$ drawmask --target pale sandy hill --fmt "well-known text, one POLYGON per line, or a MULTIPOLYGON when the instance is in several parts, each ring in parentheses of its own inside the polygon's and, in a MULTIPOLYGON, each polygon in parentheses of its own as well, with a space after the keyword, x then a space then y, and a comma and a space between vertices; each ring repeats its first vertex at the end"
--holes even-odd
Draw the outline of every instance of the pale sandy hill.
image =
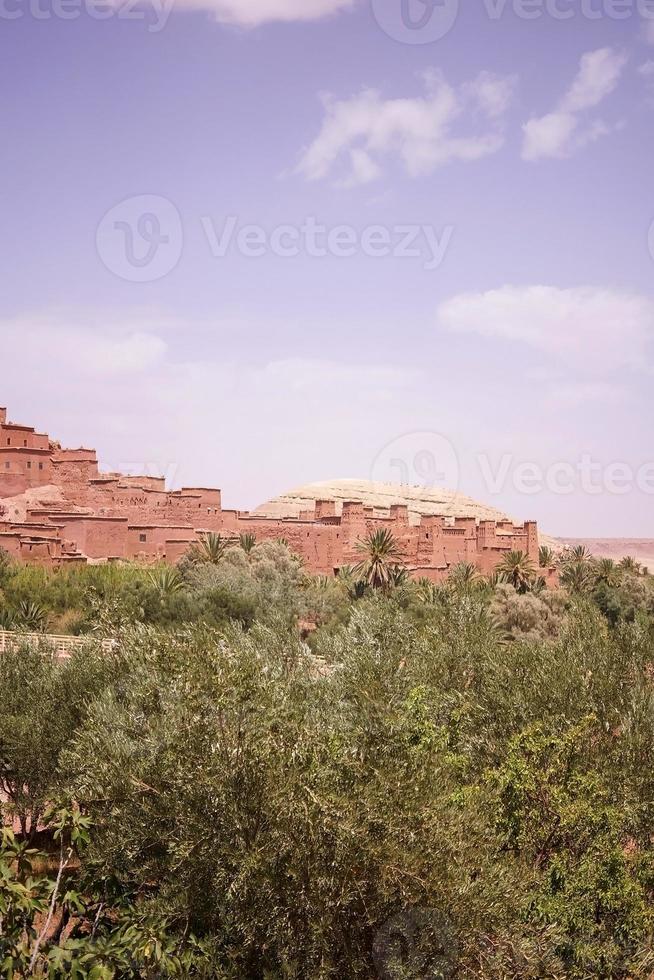
MULTIPOLYGON (((336 500, 336 512, 340 515, 344 501, 362 501, 366 507, 373 507, 377 516, 388 516, 390 505, 397 504, 408 506, 410 523, 419 524, 421 515, 441 515, 452 520, 456 517, 473 517, 479 520, 512 520, 510 516, 497 509, 474 500, 458 492, 443 489, 381 483, 354 479, 339 480, 311 483, 283 494, 257 508, 255 514, 273 518, 298 517, 301 511, 312 510, 317 499, 336 500)), ((555 540, 541 535, 541 541, 553 547, 562 547, 555 540)))

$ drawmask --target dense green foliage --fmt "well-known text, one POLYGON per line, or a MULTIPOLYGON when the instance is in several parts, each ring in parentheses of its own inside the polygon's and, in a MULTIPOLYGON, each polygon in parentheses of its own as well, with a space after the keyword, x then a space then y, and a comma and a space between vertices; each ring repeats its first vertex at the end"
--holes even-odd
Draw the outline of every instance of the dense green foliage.
MULTIPOLYGON (((227 547, 218 535, 208 535, 201 544, 193 548, 176 570, 166 565, 145 566, 129 563, 89 566, 84 565, 54 569, 14 565, 0 559, 0 628, 59 634, 86 635, 102 632, 112 635, 120 627, 137 623, 168 628, 200 621, 215 627, 236 620, 249 627, 254 621, 282 615, 291 620, 306 616, 317 622, 322 621, 327 597, 314 578, 305 573, 298 558, 281 542, 243 543, 244 547, 227 547)), ((344 589, 334 589, 327 603, 330 610, 347 595, 344 589)))
POLYGON ((397 568, 393 543, 375 541, 376 570, 362 586, 353 569, 334 580, 309 579, 284 544, 221 549, 214 540, 211 555, 194 554, 177 569, 114 568, 49 574, 6 568, 2 583, 5 609, 22 602, 40 603, 47 617, 75 609, 86 622, 117 639, 112 654, 89 647, 61 663, 25 643, 0 657, 0 762, 6 814, 20 819, 0 846, 0 966, 14 976, 125 978, 178 976, 240 980, 375 978, 647 978, 654 972, 654 589, 638 568, 610 566, 581 555, 566 556, 563 573, 570 586, 549 593, 538 584, 538 570, 512 555, 500 580, 487 580, 463 565, 440 587, 379 568, 380 559, 397 568))

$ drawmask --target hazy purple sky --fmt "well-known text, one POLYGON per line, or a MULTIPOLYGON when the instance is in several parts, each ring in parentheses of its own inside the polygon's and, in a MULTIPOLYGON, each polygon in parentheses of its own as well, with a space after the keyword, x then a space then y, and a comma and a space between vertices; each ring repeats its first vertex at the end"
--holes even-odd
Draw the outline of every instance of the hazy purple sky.
POLYGON ((396 0, 181 0, 150 0, 140 8, 116 0, 0 0, 0 190, 2 205, 0 304, 0 399, 15 420, 38 425, 70 445, 96 445, 106 467, 166 473, 174 484, 221 485, 226 505, 248 507, 299 483, 346 476, 448 483, 558 534, 652 535, 654 327, 654 0, 506 0, 432 3, 396 0))

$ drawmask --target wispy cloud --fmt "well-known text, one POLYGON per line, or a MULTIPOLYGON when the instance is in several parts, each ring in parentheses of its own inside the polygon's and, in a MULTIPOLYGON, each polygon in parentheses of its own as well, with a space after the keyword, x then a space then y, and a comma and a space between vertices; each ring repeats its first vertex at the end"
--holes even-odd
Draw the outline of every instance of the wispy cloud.
POLYGON ((63 365, 67 359, 71 368, 89 378, 92 385, 97 385, 99 380, 129 377, 131 384, 135 375, 145 374, 155 369, 164 362, 168 348, 167 342, 152 329, 153 322, 148 315, 140 314, 131 321, 127 317, 119 326, 109 319, 99 322, 97 316, 79 317, 75 323, 61 313, 39 315, 0 320, 0 334, 9 347, 16 350, 16 361, 20 364, 22 351, 28 360, 32 350, 38 349, 45 362, 51 367, 48 374, 56 385, 63 374, 68 374, 63 365))
POLYGON ((325 115, 319 136, 303 151, 297 172, 309 180, 318 180, 333 175, 339 184, 347 186, 369 183, 383 175, 382 162, 394 157, 399 158, 407 173, 413 177, 425 175, 452 161, 473 161, 497 152, 504 144, 504 119, 513 93, 515 78, 483 72, 470 82, 458 87, 450 86, 440 72, 429 72, 424 77, 426 95, 410 98, 383 99, 378 91, 368 89, 346 100, 324 97, 325 115))
POLYGON ((533 161, 543 158, 563 158, 612 131, 612 127, 600 119, 586 120, 588 112, 601 104, 616 89, 628 59, 626 54, 610 48, 603 48, 583 55, 578 73, 572 85, 554 111, 543 116, 530 119, 523 127, 524 136, 522 154, 524 160, 533 161))
POLYGON ((573 382, 568 384, 555 384, 551 392, 550 399, 552 405, 567 409, 573 409, 588 403, 597 402, 617 406, 624 402, 628 396, 627 390, 622 386, 604 382, 573 382))
POLYGON ((107 468, 168 475, 178 483, 225 486, 232 504, 243 506, 262 502, 275 485, 282 489, 297 482, 329 477, 342 472, 363 476, 390 431, 409 429, 422 373, 387 363, 354 363, 328 357, 229 357, 219 351, 202 358, 181 350, 174 338, 183 330, 193 331, 195 324, 169 321, 160 331, 148 316, 133 315, 129 324, 118 325, 111 319, 76 317, 69 312, 0 320, 0 336, 12 353, 12 368, 0 382, 0 403, 6 404, 13 419, 52 430, 52 435, 74 445, 96 445, 107 468), (27 392, 25 380, 33 369, 33 351, 37 350, 46 368, 27 392), (62 383, 67 393, 62 404, 62 383))
POLYGON ((192 9, 209 11, 219 22, 230 24, 244 28, 254 28, 269 22, 313 21, 353 8, 355 0, 173 0, 174 8, 179 9, 192 9))
POLYGON ((645 83, 648 95, 650 99, 654 98, 654 60, 650 59, 638 67, 638 72, 641 77, 645 79, 645 83))
POLYGON ((654 300, 641 295, 593 287, 563 289, 542 285, 508 286, 482 293, 469 293, 456 296, 440 306, 438 316, 440 325, 449 331, 473 334, 528 346, 554 358, 577 374, 599 378, 607 376, 620 369, 651 370, 651 346, 654 339, 654 300))

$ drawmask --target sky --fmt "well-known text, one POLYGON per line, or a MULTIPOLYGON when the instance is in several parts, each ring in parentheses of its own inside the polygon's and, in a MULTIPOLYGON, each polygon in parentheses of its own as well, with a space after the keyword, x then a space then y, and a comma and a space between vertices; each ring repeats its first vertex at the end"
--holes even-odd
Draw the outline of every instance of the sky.
POLYGON ((298 484, 348 477, 451 487, 563 536, 653 536, 654 454, 651 435, 654 368, 654 0, 255 0, 0 0, 0 399, 12 418, 49 432, 67 446, 96 446, 104 468, 166 476, 172 485, 220 486, 225 506, 248 509, 298 484))

